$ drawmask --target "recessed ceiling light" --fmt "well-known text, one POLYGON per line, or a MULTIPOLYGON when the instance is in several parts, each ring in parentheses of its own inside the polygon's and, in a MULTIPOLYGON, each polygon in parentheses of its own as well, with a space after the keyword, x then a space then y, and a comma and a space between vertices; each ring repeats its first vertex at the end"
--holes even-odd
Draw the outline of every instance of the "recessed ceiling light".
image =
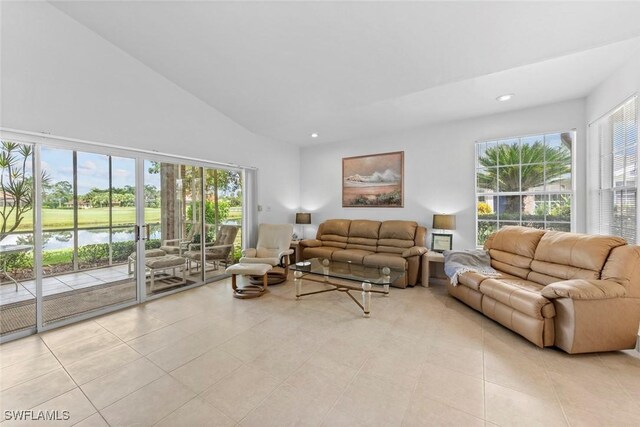
POLYGON ((313 132, 310 136, 313 138, 317 138, 319 135, 319 134, 314 132, 314 134, 313 132))
POLYGON ((512 93, 508 94, 505 94, 497 97, 496 100, 499 101, 504 102, 502 101, 507 101, 513 98, 514 94, 512 93))

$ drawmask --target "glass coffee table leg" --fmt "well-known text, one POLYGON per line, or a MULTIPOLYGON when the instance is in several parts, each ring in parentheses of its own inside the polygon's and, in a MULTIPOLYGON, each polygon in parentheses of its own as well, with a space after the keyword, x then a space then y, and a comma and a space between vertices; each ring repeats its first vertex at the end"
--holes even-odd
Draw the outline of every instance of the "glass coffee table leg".
POLYGON ((363 282, 362 285, 363 293, 362 291, 363 305, 364 317, 369 319, 370 315, 371 293, 371 288, 372 286, 370 282, 363 282))
POLYGON ((381 270, 384 276, 384 287, 383 285, 384 291, 384 296, 388 297, 389 296, 389 292, 390 274, 391 271, 389 267, 385 267, 381 270))
POLYGON ((301 278, 303 274, 299 271, 295 271, 294 274, 294 279, 296 295, 296 300, 300 299, 301 289, 301 283, 302 279, 301 278))

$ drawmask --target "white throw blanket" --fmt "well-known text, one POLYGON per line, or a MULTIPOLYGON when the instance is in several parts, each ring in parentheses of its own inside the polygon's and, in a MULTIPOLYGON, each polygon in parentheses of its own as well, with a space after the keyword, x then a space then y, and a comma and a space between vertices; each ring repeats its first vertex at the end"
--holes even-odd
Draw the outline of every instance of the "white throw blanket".
POLYGON ((497 271, 491 267, 490 257, 487 251, 483 250, 468 250, 464 251, 444 251, 444 268, 445 272, 450 279, 452 285, 457 287, 459 275, 469 272, 475 272, 490 277, 494 277, 500 275, 497 271))

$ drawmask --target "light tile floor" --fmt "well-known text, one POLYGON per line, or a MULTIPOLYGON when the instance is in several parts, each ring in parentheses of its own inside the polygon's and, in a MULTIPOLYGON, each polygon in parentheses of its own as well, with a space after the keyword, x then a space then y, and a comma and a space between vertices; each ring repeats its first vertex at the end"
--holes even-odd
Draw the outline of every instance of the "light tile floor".
POLYGON ((34 409, 70 411, 69 425, 91 426, 160 425, 164 426, 235 425, 275 426, 292 425, 381 425, 388 426, 451 425, 456 426, 569 425, 574 426, 637 425, 640 418, 640 353, 630 351, 571 356, 555 349, 540 349, 447 295, 443 287, 393 289, 389 298, 374 296, 371 319, 364 319, 354 303, 339 293, 322 294, 295 300, 291 281, 271 288, 271 292, 255 300, 233 299, 228 279, 98 318, 0 346, 1 410, 34 409))

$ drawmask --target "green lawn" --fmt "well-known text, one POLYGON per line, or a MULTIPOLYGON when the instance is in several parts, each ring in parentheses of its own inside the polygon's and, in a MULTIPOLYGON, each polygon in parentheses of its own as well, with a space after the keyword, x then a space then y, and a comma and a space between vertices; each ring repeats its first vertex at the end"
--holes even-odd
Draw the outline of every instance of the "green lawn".
MULTIPOLYGON (((73 209, 43 209, 43 230, 55 228, 73 228, 73 209)), ((78 225, 81 227, 104 226, 108 226, 109 220, 109 208, 90 208, 78 210, 78 225)), ((120 225, 135 223, 135 207, 113 207, 113 225, 120 225)), ((148 223, 160 223, 160 208, 145 208, 145 221, 148 223)), ((33 229, 33 216, 29 213, 23 220, 16 231, 27 231, 33 229)))

